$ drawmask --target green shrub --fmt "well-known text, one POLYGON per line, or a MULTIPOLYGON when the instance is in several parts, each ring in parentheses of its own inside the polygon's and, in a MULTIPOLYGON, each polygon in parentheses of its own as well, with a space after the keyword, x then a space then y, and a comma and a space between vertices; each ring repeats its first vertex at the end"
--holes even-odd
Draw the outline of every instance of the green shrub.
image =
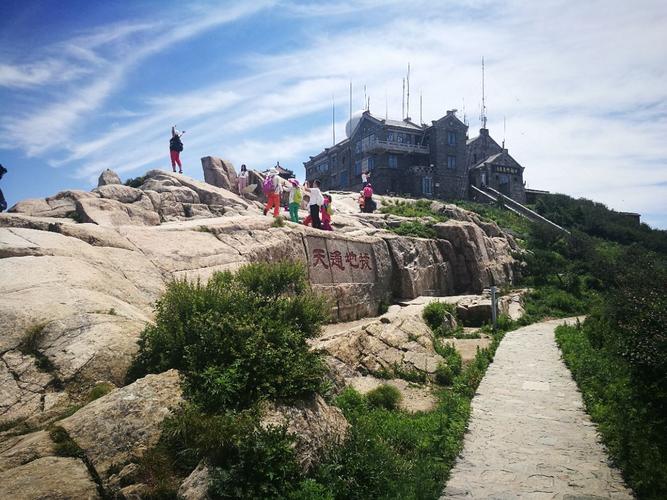
POLYGON ((402 201, 398 200, 394 202, 389 202, 383 205, 380 209, 380 213, 391 214, 406 217, 412 217, 416 218, 421 217, 430 217, 439 222, 443 222, 447 220, 447 217, 432 210, 432 201, 423 199, 412 202, 410 201, 402 201))
POLYGON ((279 217, 275 217, 272 223, 272 227, 276 228, 280 228, 285 226, 285 221, 283 216, 277 216, 279 217))
POLYGON ((95 385, 88 395, 87 402, 91 402, 102 397, 112 391, 116 387, 112 384, 104 382, 95 385))
POLYGON ((436 382, 442 385, 451 385, 453 382, 455 377, 461 373, 462 367, 462 358, 454 346, 449 343, 442 343, 436 340, 435 347, 437 353, 444 358, 444 362, 439 363, 436 370, 436 382))
POLYGON ((581 328, 561 326, 556 329, 556 337, 564 360, 581 390, 587 411, 595 422, 611 457, 621 469, 627 482, 633 489, 639 498, 654 499, 665 498, 667 479, 667 444, 664 433, 667 426, 667 414, 661 404, 657 404, 656 395, 646 393, 643 379, 636 376, 630 362, 617 354, 604 345, 595 346, 590 337, 598 340, 600 336, 607 337, 598 328, 608 328, 608 324, 587 320, 581 328))
POLYGON ((410 236, 429 239, 437 239, 437 234, 431 224, 426 224, 419 222, 402 222, 399 226, 387 228, 391 231, 402 236, 410 236))
POLYGON ((177 367, 183 375, 185 396, 208 412, 248 408, 265 398, 289 401, 323 389, 323 376, 325 369, 319 354, 310 351, 305 340, 316 336, 329 310, 324 300, 314 295, 308 288, 303 265, 285 262, 275 264, 259 263, 246 266, 234 274, 228 272, 215 274, 206 285, 177 281, 170 284, 156 307, 156 322, 145 329, 139 341, 139 354, 131 372, 132 378, 177 367))
POLYGON ((456 305, 442 302, 431 302, 425 306, 422 313, 422 317, 426 323, 434 332, 443 326, 444 319, 446 314, 449 314, 456 318, 456 305))
POLYGON ((372 390, 366 394, 366 399, 371 406, 379 408, 384 408, 389 410, 393 410, 397 409, 402 396, 400 392, 397 388, 390 385, 383 384, 372 390))
POLYGON ((124 184, 131 187, 136 188, 140 188, 142 184, 146 181, 147 177, 148 176, 141 176, 133 178, 128 178, 125 182, 124 184))

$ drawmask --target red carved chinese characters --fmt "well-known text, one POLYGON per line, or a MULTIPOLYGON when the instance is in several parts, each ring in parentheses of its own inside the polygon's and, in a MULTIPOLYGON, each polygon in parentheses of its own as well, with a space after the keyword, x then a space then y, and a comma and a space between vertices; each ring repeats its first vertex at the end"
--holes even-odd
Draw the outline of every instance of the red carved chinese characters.
POLYGON ((350 268, 362 270, 365 269, 371 270, 370 259, 370 255, 367 253, 358 254, 352 251, 346 251, 344 255, 341 251, 335 250, 328 252, 324 249, 316 248, 312 250, 312 268, 321 266, 325 269, 339 270, 343 271, 346 269, 345 264, 348 264, 350 268))

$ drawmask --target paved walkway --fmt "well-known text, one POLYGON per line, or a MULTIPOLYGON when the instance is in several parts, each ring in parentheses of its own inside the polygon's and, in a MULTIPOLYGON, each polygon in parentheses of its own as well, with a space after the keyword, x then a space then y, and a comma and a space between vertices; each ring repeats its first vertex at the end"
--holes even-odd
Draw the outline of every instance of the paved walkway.
POLYGON ((539 323, 508 333, 500 345, 472 403, 472 414, 462 453, 457 462, 441 499, 483 498, 504 499, 524 498, 537 499, 562 499, 633 498, 617 470, 610 467, 605 450, 598 441, 595 427, 585 412, 581 396, 569 371, 561 360, 553 331, 563 320, 539 323))

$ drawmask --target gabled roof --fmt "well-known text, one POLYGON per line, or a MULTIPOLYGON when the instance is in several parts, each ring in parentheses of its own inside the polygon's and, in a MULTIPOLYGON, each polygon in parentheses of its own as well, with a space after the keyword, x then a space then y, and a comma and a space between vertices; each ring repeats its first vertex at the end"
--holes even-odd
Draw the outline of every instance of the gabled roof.
POLYGON ((472 170, 481 168, 487 165, 491 165, 495 163, 499 163, 498 159, 499 160, 505 158, 509 159, 511 163, 513 163, 523 171, 524 167, 519 164, 507 151, 508 150, 504 150, 499 153, 490 156, 484 159, 470 169, 472 170))
POLYGON ((414 130, 423 131, 425 127, 416 124, 411 121, 407 120, 400 121, 396 120, 392 120, 386 119, 388 120, 381 120, 386 126, 396 128, 400 128, 414 130))

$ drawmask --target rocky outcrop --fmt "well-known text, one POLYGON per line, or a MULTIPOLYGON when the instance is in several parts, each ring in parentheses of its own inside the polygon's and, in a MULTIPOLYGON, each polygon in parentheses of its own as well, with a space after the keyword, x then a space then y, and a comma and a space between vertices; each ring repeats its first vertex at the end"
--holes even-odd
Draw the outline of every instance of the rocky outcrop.
POLYGON ((184 500, 207 500, 210 498, 208 494, 208 487, 210 475, 210 470, 202 461, 183 482, 179 488, 178 493, 178 498, 184 500))
POLYGON ((83 462, 79 458, 59 457, 45 457, 30 462, 26 464, 0 473, 0 498, 16 500, 55 499, 82 499, 91 500, 101 498, 98 492, 97 486, 83 462))
POLYGON ((331 357, 330 366, 342 371, 343 378, 350 378, 362 375, 381 375, 384 379, 388 376, 406 377, 425 381, 434 378, 438 364, 445 360, 435 352, 433 334, 421 318, 422 306, 409 306, 394 312, 390 312, 378 319, 339 327, 333 325, 327 328, 322 336, 312 342, 312 347, 325 352, 331 357))
POLYGON ((105 169, 100 175, 98 181, 98 187, 108 185, 121 185, 122 183, 120 177, 113 171, 109 169, 105 169))
POLYGON ((298 402, 292 405, 269 405, 264 412, 260 423, 265 427, 286 427, 287 431, 295 437, 295 451, 297 459, 302 470, 306 471, 319 461, 320 456, 323 451, 333 446, 343 443, 347 435, 349 425, 341 410, 335 407, 328 405, 320 395, 315 395, 311 399, 298 402))
POLYGON ((177 371, 171 370, 158 375, 149 375, 125 387, 113 391, 107 395, 90 403, 73 415, 58 423, 83 452, 107 487, 117 486, 114 476, 125 476, 123 470, 141 457, 145 451, 156 445, 161 435, 161 423, 169 413, 183 402, 180 384, 180 377, 177 371))
POLYGON ((205 182, 214 186, 228 190, 237 194, 240 194, 238 190, 238 178, 234 166, 230 161, 221 159, 216 157, 206 156, 201 159, 205 182))

